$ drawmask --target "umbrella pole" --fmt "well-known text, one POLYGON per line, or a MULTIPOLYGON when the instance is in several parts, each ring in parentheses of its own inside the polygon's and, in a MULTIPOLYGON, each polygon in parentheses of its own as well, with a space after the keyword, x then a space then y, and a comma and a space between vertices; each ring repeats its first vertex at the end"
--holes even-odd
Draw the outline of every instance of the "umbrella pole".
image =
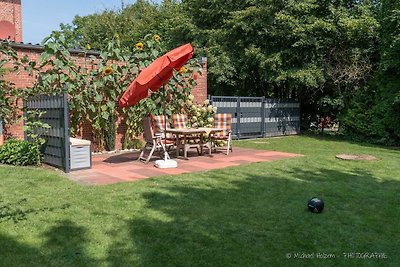
MULTIPOLYGON (((169 155, 166 150, 167 140, 167 134, 166 130, 167 126, 166 107, 166 101, 164 101, 164 106, 163 110, 164 116, 164 148, 163 146, 164 152, 164 157, 165 161, 166 159, 170 159, 169 155)), ((165 86, 163 83, 163 89, 165 93, 165 86)))
POLYGON ((164 116, 164 142, 163 146, 164 154, 164 160, 170 159, 169 155, 166 149, 167 142, 166 138, 167 140, 167 134, 166 130, 167 124, 167 119, 165 109, 164 110, 163 114, 164 116))
MULTIPOLYGON (((155 162, 155 166, 159 168, 176 168, 177 166, 177 162, 173 160, 171 160, 167 151, 166 148, 167 140, 166 142, 167 135, 167 131, 166 126, 167 128, 166 109, 166 104, 164 104, 163 114, 164 116, 164 144, 161 140, 161 144, 163 148, 164 152, 164 160, 158 160, 155 162)), ((165 92, 165 88, 163 84, 163 88, 165 92)))

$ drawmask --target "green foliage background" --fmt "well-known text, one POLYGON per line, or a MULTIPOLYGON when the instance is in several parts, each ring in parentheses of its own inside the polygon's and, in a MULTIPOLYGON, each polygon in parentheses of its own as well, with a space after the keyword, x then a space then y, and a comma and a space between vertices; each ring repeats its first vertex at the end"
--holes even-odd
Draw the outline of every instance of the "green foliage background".
POLYGON ((380 25, 380 58, 378 67, 374 77, 369 84, 357 92, 343 117, 345 128, 345 133, 368 141, 383 144, 400 145, 400 2, 393 0, 383 0, 378 14, 380 25))
MULTIPOLYGON (((64 48, 89 46, 112 54, 101 54, 104 61, 120 57, 147 34, 159 34, 162 38, 164 51, 190 41, 195 46, 196 56, 208 56, 208 81, 209 95, 263 96, 274 98, 295 98, 301 102, 303 126, 307 129, 312 125, 318 125, 319 119, 328 116, 339 122, 341 131, 348 136, 385 144, 400 144, 400 92, 399 88, 400 20, 400 2, 393 0, 240 0, 235 1, 219 0, 165 0, 158 4, 143 0, 139 0, 133 4, 83 17, 77 16, 71 24, 61 25, 61 30, 53 33, 60 42, 45 47, 49 52, 61 43, 64 48), (118 48, 110 47, 118 38, 118 48)), ((154 96, 147 105, 157 111, 156 105, 169 96, 154 96)), ((109 77, 109 84, 121 82, 117 79, 109 77)), ((65 49, 56 55, 65 56, 65 49)), ((60 69, 60 61, 53 63, 60 69)), ((50 75, 62 75, 61 71, 50 75)))
POLYGON ((185 42, 195 44, 197 56, 208 56, 208 66, 209 94, 218 95, 261 96, 283 98, 295 98, 301 101, 304 125, 308 127, 319 118, 329 116, 339 120, 342 130, 349 136, 368 137, 370 141, 384 143, 400 143, 398 126, 399 110, 398 68, 399 52, 399 2, 394 0, 241 0, 234 1, 222 0, 165 0, 160 4, 154 4, 148 1, 141 0, 117 10, 110 10, 84 17, 76 17, 71 25, 62 25, 61 33, 70 38, 70 44, 83 46, 89 43, 99 47, 106 47, 110 34, 116 32, 121 36, 122 44, 127 46, 137 34, 145 32, 156 32, 161 34, 169 49, 185 42))

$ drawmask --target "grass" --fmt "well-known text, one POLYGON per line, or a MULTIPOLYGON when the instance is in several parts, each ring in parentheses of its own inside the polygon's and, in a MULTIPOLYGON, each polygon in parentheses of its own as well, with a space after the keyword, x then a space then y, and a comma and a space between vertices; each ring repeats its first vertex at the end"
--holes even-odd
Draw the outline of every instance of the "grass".
POLYGON ((207 172, 163 177, 107 186, 83 186, 73 183, 49 170, 0 166, 0 266, 379 266, 399 266, 400 206, 400 150, 321 138, 300 136, 239 141, 234 146, 299 153, 305 156, 280 161, 257 163, 207 172), (335 159, 335 155, 341 153, 371 154, 380 160, 370 162, 346 161, 335 159), (325 202, 325 210, 320 215, 306 211, 307 200, 313 196, 321 197, 325 202), (376 255, 364 253, 383 253, 377 255, 385 259, 356 258, 376 255), (332 259, 317 258, 324 254, 332 259))

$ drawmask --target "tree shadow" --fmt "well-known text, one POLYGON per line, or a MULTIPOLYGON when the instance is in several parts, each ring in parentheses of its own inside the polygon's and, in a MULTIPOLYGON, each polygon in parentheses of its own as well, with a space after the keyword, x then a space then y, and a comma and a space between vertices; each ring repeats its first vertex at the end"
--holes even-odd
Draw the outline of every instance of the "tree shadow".
MULTIPOLYGON (((143 198, 144 208, 136 210, 123 221, 122 226, 101 234, 111 237, 112 244, 96 244, 96 240, 86 228, 79 225, 71 219, 57 221, 41 234, 42 244, 32 247, 26 239, 19 240, 16 233, 0 234, 0 257, 2 266, 219 266, 277 266, 288 265, 303 266, 386 265, 398 266, 400 262, 399 254, 400 244, 398 238, 400 231, 397 224, 400 212, 399 198, 400 194, 400 183, 394 179, 382 181, 366 170, 357 168, 341 171, 321 167, 307 172, 303 168, 287 167, 262 174, 253 174, 248 170, 258 163, 250 166, 195 174, 202 182, 193 182, 190 175, 182 176, 171 182, 154 179, 140 196, 136 195, 133 199, 143 198), (312 261, 287 259, 286 254, 295 252, 314 253, 335 253, 339 256, 346 252, 382 252, 387 254, 388 260, 370 259, 349 262, 341 257, 321 261, 316 259, 312 261), (307 211, 307 201, 315 195, 325 200, 325 208, 322 214, 314 214, 307 211), (92 249, 102 250, 105 245, 107 252, 103 259, 93 255, 102 254, 92 249), (280 177, 274 173, 285 173, 280 177)), ((7 215, 4 223, 12 221, 14 215, 7 215)), ((272 166, 261 162, 258 166, 272 166)), ((29 212, 24 218, 29 220, 29 212)))
POLYGON ((85 246, 88 242, 88 239, 86 229, 77 225, 73 222, 69 220, 62 220, 42 235, 46 240, 44 247, 44 252, 51 261, 53 266, 98 266, 98 262, 87 255, 85 251, 85 246))
POLYGON ((73 222, 68 220, 64 220, 59 222, 43 234, 44 244, 40 247, 36 247, 27 245, 28 242, 20 241, 10 236, 0 234, 0 250, 1 266, 86 266, 99 266, 99 263, 85 253, 85 244, 88 242, 86 230, 82 227, 78 226, 73 222))
POLYGON ((47 263, 46 257, 43 256, 37 248, 18 241, 11 237, 0 233, 0 254, 1 262, 0 266, 28 266, 28 263, 36 263, 33 265, 42 266, 46 266, 48 262, 47 263))
POLYGON ((138 159, 140 154, 140 151, 132 151, 134 152, 120 153, 122 154, 112 155, 103 160, 103 162, 114 164, 116 164, 130 162, 134 161, 138 159))
MULTIPOLYGON (((392 229, 393 238, 383 240, 381 236, 383 232, 382 223, 389 227, 395 227, 396 223, 389 220, 394 210, 400 211, 393 198, 387 199, 388 194, 399 195, 400 190, 398 181, 381 181, 365 170, 355 169, 350 172, 343 172, 322 168, 311 172, 296 168, 285 169, 289 176, 281 177, 270 175, 250 175, 245 170, 235 169, 235 175, 247 177, 244 181, 230 180, 222 181, 230 171, 209 172, 203 175, 206 181, 204 187, 188 183, 168 186, 142 194, 152 215, 140 216, 126 221, 127 232, 116 230, 110 234, 115 235, 115 242, 109 249, 108 263, 112 266, 130 265, 151 266, 274 266, 293 263, 284 256, 290 252, 335 252, 339 256, 345 251, 384 252, 395 262, 400 263, 396 250, 400 249, 400 244, 395 237, 399 230, 392 229), (310 197, 319 196, 325 200, 326 206, 323 214, 308 213, 306 205, 310 197), (382 202, 388 206, 381 207, 382 202), (366 231, 367 235, 359 234, 366 231)), ((302 266, 320 266, 324 263, 331 264, 345 264, 344 259, 339 257, 330 261, 298 262, 302 266)), ((378 259, 368 263, 379 263, 378 259)))

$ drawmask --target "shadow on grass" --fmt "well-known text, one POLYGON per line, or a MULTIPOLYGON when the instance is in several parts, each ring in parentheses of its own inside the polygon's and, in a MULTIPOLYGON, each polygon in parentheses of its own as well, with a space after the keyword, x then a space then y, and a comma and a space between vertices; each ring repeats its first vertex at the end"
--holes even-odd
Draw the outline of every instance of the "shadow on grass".
POLYGON ((28 241, 14 239, 0 234, 1 262, 3 266, 97 266, 101 265, 118 266, 342 266, 364 266, 369 265, 396 266, 400 264, 398 253, 400 246, 398 238, 400 231, 397 224, 400 219, 399 197, 400 193, 399 181, 380 181, 367 171, 360 169, 344 172, 321 168, 310 172, 295 168, 284 169, 285 177, 270 175, 251 175, 248 168, 237 168, 199 174, 204 181, 192 183, 189 176, 182 176, 182 183, 149 188, 142 196, 147 204, 146 211, 140 211, 125 221, 125 225, 106 234, 112 237, 112 244, 94 244, 86 229, 69 220, 61 220, 42 234, 43 246, 31 247, 28 241), (314 214, 306 210, 307 201, 314 196, 323 198, 326 205, 323 214, 314 214), (353 252, 384 253, 389 259, 344 259, 342 254, 353 252), (95 257, 87 251, 106 245, 108 254, 95 257), (286 255, 295 255, 295 253, 315 254, 313 259, 288 259, 286 255), (316 253, 331 253, 335 255, 335 259, 316 259, 316 253), (242 181, 236 177, 245 177, 242 181))
POLYGON ((84 251, 87 241, 86 236, 86 232, 83 228, 68 220, 64 220, 59 222, 42 235, 45 241, 43 246, 38 248, 34 247, 5 235, 0 235, 0 244, 1 250, 0 254, 1 258, 1 266, 90 266, 98 266, 95 260, 87 256, 84 251))
MULTIPOLYGON (((400 246, 398 239, 399 229, 396 227, 400 212, 398 205, 399 183, 395 181, 380 182, 369 173, 363 170, 354 170, 349 174, 322 168, 310 173, 297 169, 284 170, 291 173, 290 178, 256 175, 250 176, 244 181, 223 182, 224 171, 208 173, 207 180, 221 181, 220 187, 169 186, 162 192, 153 192, 144 194, 149 209, 162 215, 161 218, 139 217, 126 222, 129 235, 122 237, 115 231, 116 243, 109 250, 109 263, 113 266, 120 266, 121 258, 124 264, 146 266, 279 266, 293 264, 299 266, 313 266, 349 264, 343 257, 344 252, 378 252, 385 253, 389 259, 354 260, 351 264, 361 266, 380 263, 386 265, 391 262, 399 264, 398 250, 400 246), (287 253, 315 253, 334 253, 336 259, 318 260, 287 259, 287 253), (325 200, 326 206, 323 214, 314 214, 307 211, 306 204, 312 196, 319 196, 325 200)), ((247 175, 238 171, 236 175, 247 175)))
POLYGON ((44 246, 45 254, 46 252, 48 258, 51 259, 52 264, 56 266, 98 266, 96 260, 90 258, 85 252, 85 247, 88 241, 87 234, 85 228, 78 226, 73 222, 68 220, 64 220, 59 222, 53 227, 47 231, 44 235, 46 242, 44 246))

